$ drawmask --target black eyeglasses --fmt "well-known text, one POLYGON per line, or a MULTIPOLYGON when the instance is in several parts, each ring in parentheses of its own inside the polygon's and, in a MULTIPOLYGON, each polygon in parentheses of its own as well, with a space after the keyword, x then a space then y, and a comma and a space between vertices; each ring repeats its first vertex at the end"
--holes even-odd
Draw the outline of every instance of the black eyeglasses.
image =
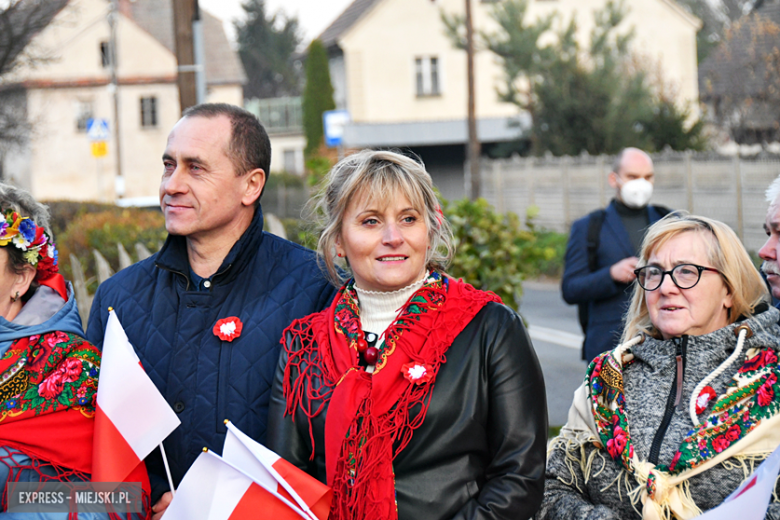
POLYGON ((681 264, 668 271, 663 271, 660 267, 652 265, 644 266, 633 271, 639 284, 645 291, 653 291, 658 289, 662 285, 665 275, 669 274, 674 284, 681 289, 689 289, 695 286, 699 281, 703 271, 710 271, 721 274, 717 269, 691 264, 681 264))

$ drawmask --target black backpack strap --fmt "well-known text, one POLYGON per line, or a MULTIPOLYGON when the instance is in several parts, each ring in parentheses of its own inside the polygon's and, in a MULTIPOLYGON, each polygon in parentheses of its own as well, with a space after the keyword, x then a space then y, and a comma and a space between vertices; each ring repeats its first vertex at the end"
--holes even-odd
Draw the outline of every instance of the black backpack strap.
MULTIPOLYGON (((600 239, 600 232, 605 216, 605 209, 600 209, 590 213, 589 216, 587 236, 587 252, 588 268, 589 272, 595 272, 597 265, 597 255, 600 239)), ((587 302, 578 304, 578 319, 583 332, 587 337, 587 332, 589 317, 589 305, 587 302)), ((584 338, 581 350, 581 358, 586 361, 585 350, 585 340, 584 338)))
POLYGON ((605 216, 605 209, 600 209, 590 213, 589 218, 587 237, 587 249, 588 267, 590 272, 595 272, 597 265, 597 256, 600 239, 600 232, 605 216))

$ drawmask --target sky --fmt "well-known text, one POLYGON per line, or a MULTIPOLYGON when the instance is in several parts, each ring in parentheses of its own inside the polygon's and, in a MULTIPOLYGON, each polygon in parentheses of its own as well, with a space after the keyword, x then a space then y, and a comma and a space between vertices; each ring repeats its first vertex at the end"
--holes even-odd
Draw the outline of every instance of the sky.
MULTIPOLYGON (((265 0, 266 10, 269 14, 280 10, 289 16, 297 16, 302 32, 304 45, 318 35, 334 21, 353 0, 265 0)), ((234 33, 232 29, 232 21, 243 16, 242 0, 199 0, 199 5, 226 22, 229 37, 234 40, 234 33)))

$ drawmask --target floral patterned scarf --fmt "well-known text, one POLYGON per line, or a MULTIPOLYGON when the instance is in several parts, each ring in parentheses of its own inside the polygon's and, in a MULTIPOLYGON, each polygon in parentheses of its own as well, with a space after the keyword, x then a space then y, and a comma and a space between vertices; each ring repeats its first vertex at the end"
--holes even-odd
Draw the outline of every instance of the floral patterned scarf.
MULTIPOLYGON (((40 481, 88 480, 92 467, 92 444, 96 396, 101 355, 98 349, 78 336, 59 331, 16 339, 0 360, 0 446, 20 451, 31 459, 28 465, 18 465, 12 454, 0 459, 9 469, 9 482, 18 480, 23 470, 32 470, 38 473, 40 481)), ((145 471, 134 476, 140 477, 144 489, 148 490, 148 478, 145 471)), ((2 506, 4 511, 7 505, 7 490, 4 486, 2 506)))
POLYGON ((654 502, 662 502, 672 484, 705 469, 706 465, 730 453, 763 423, 777 416, 780 411, 780 386, 778 382, 780 367, 776 353, 770 348, 755 348, 748 351, 745 360, 735 373, 725 394, 714 398, 714 391, 708 386, 700 396, 696 412, 705 414, 699 425, 690 430, 682 442, 669 465, 652 466, 635 458, 623 390, 623 370, 634 361, 630 350, 619 349, 601 354, 588 367, 585 381, 590 393, 590 406, 600 441, 611 457, 647 487, 643 492, 654 502), (660 481, 664 482, 659 493, 660 481))
POLYGON ((100 352, 93 346, 75 335, 57 331, 16 339, 0 361, 0 444, 16 448, 34 459, 47 462, 67 473, 74 472, 89 473, 91 469, 91 439, 100 360, 100 352))
POLYGON ((325 458, 328 484, 333 488, 334 494, 330 515, 331 520, 375 518, 393 520, 397 518, 392 460, 409 444, 414 432, 424 421, 437 373, 445 359, 445 353, 455 338, 488 302, 501 302, 495 294, 477 290, 464 282, 451 279, 434 271, 408 301, 387 330, 373 374, 366 372, 359 362, 357 340, 362 336, 357 295, 351 281, 343 287, 329 309, 294 322, 285 332, 284 347, 289 357, 285 371, 284 386, 288 415, 301 410, 308 416, 312 446, 315 442, 311 420, 328 405, 328 413, 325 423, 325 458))

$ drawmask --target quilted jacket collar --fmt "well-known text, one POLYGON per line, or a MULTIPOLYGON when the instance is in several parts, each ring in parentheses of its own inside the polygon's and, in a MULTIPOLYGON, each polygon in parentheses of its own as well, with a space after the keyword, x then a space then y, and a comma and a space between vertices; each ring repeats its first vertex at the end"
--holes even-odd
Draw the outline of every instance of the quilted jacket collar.
MULTIPOLYGON (((234 279, 253 258, 263 240, 263 218, 262 209, 259 205, 250 224, 239 240, 235 243, 212 279, 216 283, 228 283, 234 279)), ((182 275, 185 279, 189 280, 188 274, 190 269, 186 245, 186 237, 178 235, 169 234, 155 261, 157 267, 182 275)))

